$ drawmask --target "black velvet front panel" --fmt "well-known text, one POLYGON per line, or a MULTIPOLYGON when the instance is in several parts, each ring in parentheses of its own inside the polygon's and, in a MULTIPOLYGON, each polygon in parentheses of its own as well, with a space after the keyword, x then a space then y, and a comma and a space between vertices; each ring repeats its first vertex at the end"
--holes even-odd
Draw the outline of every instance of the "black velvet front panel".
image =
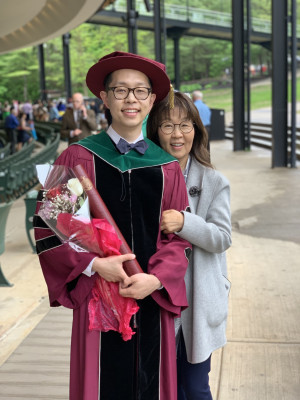
MULTIPOLYGON (((134 329, 136 333, 130 341, 124 342, 119 333, 109 332, 101 334, 101 349, 100 400, 159 400, 159 370, 160 348, 160 314, 159 307, 149 295, 147 298, 138 302, 140 309, 136 316, 137 328, 134 329)), ((160 167, 150 167, 122 173, 97 157, 95 157, 96 175, 96 185, 99 192, 129 245, 133 250, 142 268, 146 273, 149 258, 155 253, 157 236, 159 231, 159 220, 163 187, 163 175, 160 167)))

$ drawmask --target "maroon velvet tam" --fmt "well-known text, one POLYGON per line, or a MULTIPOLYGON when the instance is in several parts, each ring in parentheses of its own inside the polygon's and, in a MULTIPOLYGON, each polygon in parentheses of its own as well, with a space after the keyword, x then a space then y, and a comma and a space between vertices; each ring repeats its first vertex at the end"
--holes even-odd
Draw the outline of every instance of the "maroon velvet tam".
POLYGON ((140 71, 146 75, 147 75, 151 82, 152 86, 152 92, 157 95, 155 102, 158 102, 165 98, 169 92, 170 88, 170 81, 165 71, 165 65, 156 61, 131 53, 121 52, 114 52, 103 57, 95 64, 90 68, 87 74, 86 79, 87 86, 96 97, 100 97, 100 91, 105 91, 104 82, 107 75, 117 70, 124 69, 132 69, 140 71))

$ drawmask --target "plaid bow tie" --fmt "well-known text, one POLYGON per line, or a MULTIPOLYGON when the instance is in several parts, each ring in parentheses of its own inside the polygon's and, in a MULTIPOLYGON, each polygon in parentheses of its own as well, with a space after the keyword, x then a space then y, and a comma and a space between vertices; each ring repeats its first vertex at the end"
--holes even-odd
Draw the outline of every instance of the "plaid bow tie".
POLYGON ((123 139, 121 138, 117 144, 116 145, 117 148, 121 154, 124 154, 133 149, 140 153, 140 154, 144 154, 146 151, 148 147, 148 144, 144 141, 146 140, 141 140, 135 143, 129 143, 123 139))

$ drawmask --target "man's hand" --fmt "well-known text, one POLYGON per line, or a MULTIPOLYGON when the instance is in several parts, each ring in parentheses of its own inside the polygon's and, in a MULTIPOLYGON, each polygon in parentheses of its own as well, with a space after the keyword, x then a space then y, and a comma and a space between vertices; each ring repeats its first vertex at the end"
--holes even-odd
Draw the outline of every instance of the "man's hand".
POLYGON ((122 263, 129 260, 133 260, 136 256, 133 254, 124 254, 126 255, 111 256, 103 258, 98 257, 94 259, 92 266, 92 270, 96 272, 107 281, 112 282, 124 282, 128 277, 123 268, 122 263))
POLYGON ((143 299, 149 295, 153 292, 161 287, 161 283, 157 277, 153 275, 144 273, 139 273, 126 278, 121 284, 120 282, 119 293, 124 297, 130 297, 136 299, 143 299))
POLYGON ((74 131, 73 129, 73 136, 77 136, 81 134, 82 132, 83 131, 79 129, 75 129, 74 131))
POLYGON ((172 209, 170 210, 163 211, 161 221, 161 232, 162 230, 164 234, 175 233, 173 232, 178 232, 183 228, 184 220, 184 216, 181 212, 172 209))
POLYGON ((80 108, 80 109, 82 113, 82 116, 85 120, 87 117, 87 110, 84 104, 82 104, 80 108))

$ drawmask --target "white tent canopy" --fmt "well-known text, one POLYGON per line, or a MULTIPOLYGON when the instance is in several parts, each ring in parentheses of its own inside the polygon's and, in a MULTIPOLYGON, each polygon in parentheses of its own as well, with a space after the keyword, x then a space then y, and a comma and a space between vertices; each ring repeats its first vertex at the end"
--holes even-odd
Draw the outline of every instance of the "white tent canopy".
POLYGON ((40 44, 62 35, 88 20, 105 3, 105 0, 28 0, 24 1, 20 0, 0 0, 0 54, 16 50, 21 48, 40 44))

